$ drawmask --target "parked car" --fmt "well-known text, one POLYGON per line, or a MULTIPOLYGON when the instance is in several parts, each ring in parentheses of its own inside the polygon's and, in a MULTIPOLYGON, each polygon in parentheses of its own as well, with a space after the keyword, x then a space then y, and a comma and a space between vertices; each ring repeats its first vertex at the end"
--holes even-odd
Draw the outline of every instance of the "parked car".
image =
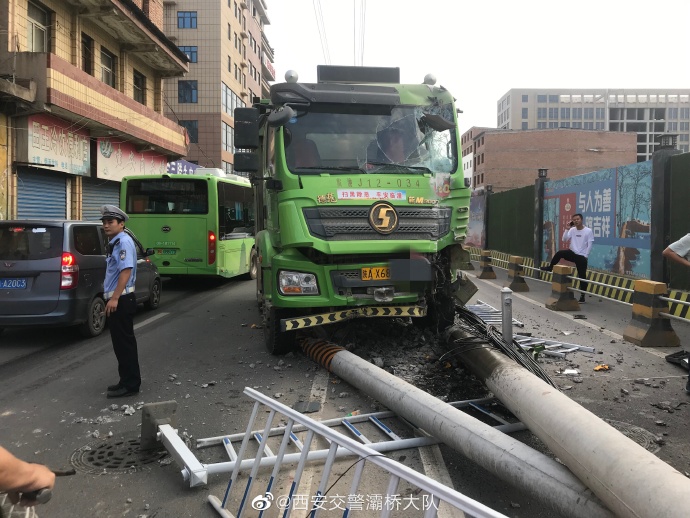
MULTIPOLYGON (((103 331, 106 319, 104 312, 103 285, 106 267, 107 240, 100 222, 68 220, 18 220, 14 221, 0 221, 0 331, 8 327, 33 326, 78 326, 84 336, 97 336, 103 331)), ((148 258, 154 251, 145 249, 134 236, 137 253, 137 273, 135 292, 137 301, 153 310, 159 306, 161 294, 161 280, 157 268, 148 258)))

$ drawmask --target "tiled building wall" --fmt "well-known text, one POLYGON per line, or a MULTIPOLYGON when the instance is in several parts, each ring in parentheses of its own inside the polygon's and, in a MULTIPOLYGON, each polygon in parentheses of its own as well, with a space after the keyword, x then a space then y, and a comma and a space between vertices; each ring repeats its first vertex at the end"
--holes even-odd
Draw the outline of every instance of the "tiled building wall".
POLYGON ((548 168, 548 178, 553 180, 636 162, 636 134, 599 131, 557 129, 555 130, 538 130, 491 132, 480 133, 474 137, 480 142, 473 152, 476 163, 472 183, 473 188, 492 185, 494 192, 506 190, 533 184, 539 168, 548 168))

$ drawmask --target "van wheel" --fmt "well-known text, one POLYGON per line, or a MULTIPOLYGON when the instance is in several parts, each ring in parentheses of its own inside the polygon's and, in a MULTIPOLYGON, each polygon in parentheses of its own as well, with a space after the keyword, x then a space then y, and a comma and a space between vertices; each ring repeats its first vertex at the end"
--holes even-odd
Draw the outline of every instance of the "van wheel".
POLYGON ((280 326, 280 320, 288 317, 286 310, 282 310, 271 306, 270 310, 264 311, 264 336, 266 349, 272 355, 284 355, 292 351, 295 345, 295 331, 281 331, 280 326))
POLYGON ((158 308, 160 303, 161 293, 161 283, 160 279, 156 279, 154 282, 150 292, 148 300, 144 304, 145 307, 150 310, 154 310, 158 308))
POLYGON ((256 249, 252 249, 250 256, 250 261, 249 272, 248 274, 250 279, 253 280, 257 279, 258 273, 258 255, 256 249))
POLYGON ((105 303, 102 297, 95 297, 90 303, 86 321, 79 328, 81 335, 87 337, 94 337, 100 335, 104 329, 106 320, 105 313, 105 303))

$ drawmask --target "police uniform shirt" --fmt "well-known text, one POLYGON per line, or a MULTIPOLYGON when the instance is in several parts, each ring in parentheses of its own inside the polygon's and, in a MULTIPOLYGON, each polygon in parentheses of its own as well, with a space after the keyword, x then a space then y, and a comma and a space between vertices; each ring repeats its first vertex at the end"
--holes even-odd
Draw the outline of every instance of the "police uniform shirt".
POLYGON ((120 272, 125 269, 131 268, 132 272, 126 286, 125 293, 133 291, 136 279, 136 250, 135 245, 132 239, 127 233, 123 231, 113 238, 109 243, 111 252, 106 259, 107 266, 104 284, 104 292, 107 294, 114 291, 117 285, 120 272))

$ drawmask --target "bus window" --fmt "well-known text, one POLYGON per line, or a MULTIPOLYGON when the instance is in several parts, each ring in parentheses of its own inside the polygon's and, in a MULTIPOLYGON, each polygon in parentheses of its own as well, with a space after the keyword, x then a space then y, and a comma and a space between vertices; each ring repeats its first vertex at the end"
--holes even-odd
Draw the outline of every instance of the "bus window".
POLYGON ((208 189, 206 181, 201 179, 181 179, 153 178, 151 179, 132 179, 127 183, 126 213, 131 214, 208 214, 208 189))

